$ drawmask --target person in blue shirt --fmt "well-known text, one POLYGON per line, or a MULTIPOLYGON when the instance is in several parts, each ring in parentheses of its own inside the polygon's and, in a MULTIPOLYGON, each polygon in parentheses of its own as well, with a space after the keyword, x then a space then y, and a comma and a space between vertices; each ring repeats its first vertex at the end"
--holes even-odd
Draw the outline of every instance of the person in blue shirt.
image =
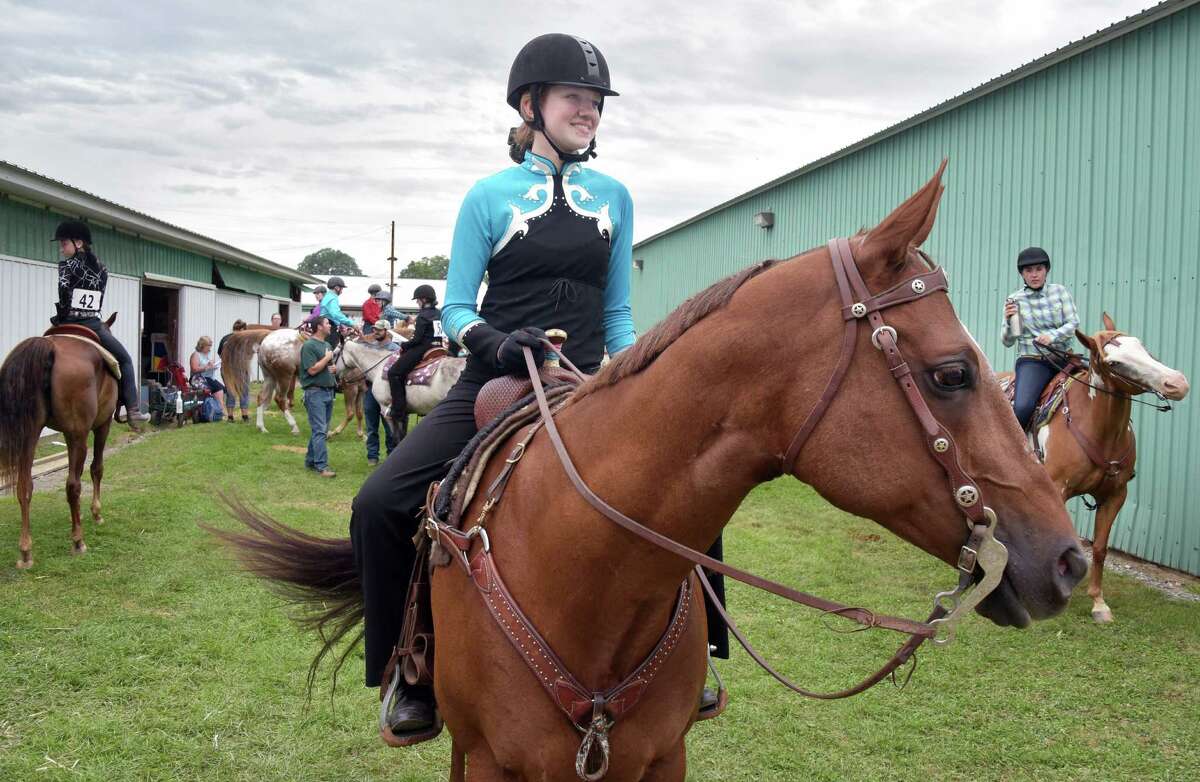
POLYGON ((331 276, 328 281, 326 293, 322 299, 320 307, 321 315, 329 318, 333 329, 327 341, 335 348, 341 343, 340 330, 344 328, 359 333, 354 321, 343 313, 340 306, 339 296, 346 286, 341 276, 331 276))
MULTIPOLYGON (((373 393, 368 390, 364 397, 363 408, 367 431, 365 444, 368 466, 377 466, 379 459, 379 429, 381 425, 382 410, 373 393)), ((382 318, 376 321, 370 331, 364 335, 365 339, 392 352, 398 351, 401 347, 392 339, 391 322, 382 318)), ((386 453, 390 454, 397 444, 398 438, 392 428, 383 424, 386 453)), ((375 293, 376 301, 388 292, 375 293)))
POLYGON ((1045 387, 1066 363, 1064 358, 1051 355, 1047 348, 1057 349, 1060 353, 1069 352, 1073 345, 1075 332, 1079 324, 1077 309, 1070 292, 1064 285, 1046 281, 1051 265, 1048 253, 1040 247, 1029 247, 1019 253, 1016 265, 1025 285, 1021 289, 1009 295, 1005 307, 1005 322, 1014 314, 1019 314, 1021 333, 1014 336, 1005 328, 1002 340, 1007 348, 1016 343, 1019 354, 1015 366, 1014 412, 1023 430, 1027 430, 1045 387))
POLYGON ((392 305, 392 294, 386 290, 381 290, 375 294, 375 300, 380 304, 380 318, 389 322, 392 328, 397 328, 405 319, 406 315, 392 305))
MULTIPOLYGON (((584 371, 596 371, 606 350, 613 356, 633 344, 635 336, 629 299, 634 205, 622 183, 584 165, 595 153, 596 135, 606 97, 614 96, 604 56, 592 44, 569 35, 551 34, 537 37, 522 49, 511 68, 507 102, 521 114, 522 125, 509 134, 510 156, 517 164, 477 182, 465 196, 454 230, 441 323, 448 337, 468 347, 470 356, 459 382, 366 480, 353 502, 350 533, 363 590, 366 686, 377 687, 402 627, 405 594, 415 555, 413 540, 428 485, 444 476, 446 466, 475 435, 474 400, 482 385, 494 377, 526 371, 521 347, 530 346, 538 365, 545 359, 539 337, 545 329, 562 328, 569 336, 563 353, 584 371), (490 284, 478 310, 477 296, 485 271, 490 284)), ((425 688, 404 687, 387 707, 386 722, 394 734, 415 739, 428 731, 433 719, 432 693, 425 688)))

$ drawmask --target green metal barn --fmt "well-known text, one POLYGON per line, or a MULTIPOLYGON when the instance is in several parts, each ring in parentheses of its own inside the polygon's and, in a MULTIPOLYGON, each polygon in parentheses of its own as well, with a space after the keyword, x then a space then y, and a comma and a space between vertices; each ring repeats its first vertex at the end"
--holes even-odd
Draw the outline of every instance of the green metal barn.
MULTIPOLYGON (((927 180, 944 156, 950 159, 937 225, 925 247, 950 273, 952 299, 961 318, 998 369, 1011 367, 1016 353, 1002 348, 1000 332, 1004 297, 1020 284, 1014 269, 1016 252, 1029 245, 1045 246, 1055 263, 1051 279, 1069 285, 1077 298, 1084 332, 1099 330, 1102 310, 1111 313, 1118 327, 1138 335, 1159 358, 1194 379, 1200 366, 1200 281, 1200 5, 1194 0, 1163 3, 635 244, 633 306, 638 329, 644 331, 699 288, 763 258, 784 258, 874 223, 927 180)), ((1135 405, 1133 422, 1138 436, 1138 475, 1112 533, 1112 547, 1170 567, 1200 575, 1200 404, 1190 397, 1168 415, 1135 405)), ((1091 537, 1092 515, 1077 500, 1069 503, 1080 535, 1091 537)))

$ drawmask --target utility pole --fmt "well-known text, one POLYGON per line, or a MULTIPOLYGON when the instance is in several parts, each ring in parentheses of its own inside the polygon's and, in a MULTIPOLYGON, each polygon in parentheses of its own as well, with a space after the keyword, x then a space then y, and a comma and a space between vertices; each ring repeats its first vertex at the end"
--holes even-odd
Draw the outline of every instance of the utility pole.
POLYGON ((394 300, 395 277, 395 264, 396 260, 395 251, 395 221, 391 220, 391 246, 390 254, 388 259, 390 263, 389 284, 389 290, 394 300))

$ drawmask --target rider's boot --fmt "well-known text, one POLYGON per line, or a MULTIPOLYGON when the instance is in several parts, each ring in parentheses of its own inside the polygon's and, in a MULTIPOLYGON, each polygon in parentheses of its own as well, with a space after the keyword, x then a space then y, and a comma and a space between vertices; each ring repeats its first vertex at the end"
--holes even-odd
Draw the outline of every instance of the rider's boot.
POLYGON ((717 672, 710 652, 708 659, 708 667, 715 680, 716 687, 705 686, 702 691, 695 721, 701 721, 714 718, 723 713, 728 703, 728 693, 721 678, 717 672))
POLYGON ((432 689, 426 686, 402 686, 397 688, 391 702, 386 705, 386 711, 381 728, 381 736, 386 743, 392 746, 405 746, 428 740, 439 734, 441 727, 436 711, 432 689))

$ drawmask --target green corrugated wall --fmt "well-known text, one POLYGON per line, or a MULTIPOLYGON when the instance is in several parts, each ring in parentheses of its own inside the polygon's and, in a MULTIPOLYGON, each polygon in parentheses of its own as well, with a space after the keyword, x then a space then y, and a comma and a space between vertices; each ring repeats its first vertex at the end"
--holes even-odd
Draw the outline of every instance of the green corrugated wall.
MULTIPOLYGON (((697 289, 752 262, 769 257, 783 258, 874 224, 928 179, 944 156, 950 159, 938 221, 925 248, 948 268, 955 309, 998 369, 1011 366, 1016 354, 1000 344, 1001 307, 1006 294, 1020 285, 1013 267, 1017 251, 1030 244, 1047 248, 1055 264, 1050 279, 1069 285, 1077 298, 1085 332, 1099 330, 1101 312, 1107 310, 1120 328, 1141 337, 1154 354, 1195 381, 1200 364, 1200 281, 1200 6, 1191 6, 931 119, 664 236, 636 245, 634 255, 645 267, 634 272, 633 307, 639 330, 645 330, 697 289), (751 224, 754 213, 773 210, 776 227, 766 231, 751 224)), ((1133 422, 1139 438, 1138 473, 1112 534, 1112 547, 1175 568, 1200 575, 1200 400, 1189 398, 1168 415, 1135 405, 1133 422)), ((1076 500, 1069 503, 1080 534, 1091 537, 1093 516, 1076 500)))
MULTIPOLYGON (((213 282, 213 258, 138 237, 93 223, 89 223, 98 254, 111 272, 141 277, 146 272, 209 284, 213 282)), ((0 196, 0 254, 56 263, 59 257, 57 245, 50 241, 56 226, 65 216, 59 213, 11 198, 0 196)), ((230 281, 229 286, 251 293, 290 298, 290 281, 245 268, 233 266, 236 283, 230 281)))

